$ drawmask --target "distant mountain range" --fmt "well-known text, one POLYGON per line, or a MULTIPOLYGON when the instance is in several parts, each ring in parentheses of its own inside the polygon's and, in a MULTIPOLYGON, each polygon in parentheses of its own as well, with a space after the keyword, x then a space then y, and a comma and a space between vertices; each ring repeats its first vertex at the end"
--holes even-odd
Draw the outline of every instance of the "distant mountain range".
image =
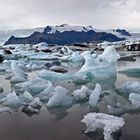
MULTIPOLYGON (((12 32, 8 33, 7 42, 6 40, 5 45, 12 44, 33 44, 31 45, 37 44, 42 42, 46 42, 48 44, 65 45, 69 45, 77 43, 93 43, 97 42, 108 41, 112 42, 124 40, 129 37, 131 36, 130 33, 123 29, 109 30, 101 30, 95 29, 91 26, 72 26, 65 24, 58 26, 48 26, 44 28, 27 29, 23 29, 15 30, 12 32), (8 40, 8 38, 11 34, 11 36, 8 40)), ((1 37, 1 31, 0 33, 0 39, 1 37)))

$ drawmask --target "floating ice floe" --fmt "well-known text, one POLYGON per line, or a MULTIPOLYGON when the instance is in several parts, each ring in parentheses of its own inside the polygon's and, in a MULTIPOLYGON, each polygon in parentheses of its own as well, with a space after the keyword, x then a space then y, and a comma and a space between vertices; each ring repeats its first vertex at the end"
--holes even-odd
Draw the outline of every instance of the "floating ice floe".
POLYGON ((9 107, 1 106, 0 107, 0 113, 7 112, 11 112, 11 109, 9 107))
POLYGON ((84 61, 83 57, 78 53, 80 52, 72 52, 72 54, 67 56, 60 57, 60 60, 66 61, 79 62, 84 61))
POLYGON ((34 114, 38 114, 39 112, 39 110, 32 107, 33 106, 26 105, 24 107, 23 105, 22 112, 23 112, 27 114, 28 116, 32 116, 34 114))
POLYGON ((131 93, 140 93, 140 82, 137 82, 129 81, 125 83, 119 88, 118 87, 118 91, 119 93, 129 95, 131 93))
POLYGON ((131 101, 132 105, 136 107, 136 108, 140 108, 140 95, 135 93, 130 93, 129 96, 129 100, 131 101))
POLYGON ((37 97, 33 99, 28 105, 34 108, 38 108, 36 109, 41 108, 42 104, 42 103, 39 98, 40 97, 37 97))
POLYGON ((89 98, 89 103, 90 107, 96 107, 97 104, 100 98, 101 92, 101 85, 100 84, 96 84, 95 87, 95 88, 92 92, 89 98))
POLYGON ((43 90, 43 91, 36 95, 36 97, 39 97, 40 99, 41 100, 45 101, 43 100, 48 101, 54 94, 55 89, 52 83, 50 82, 49 82, 47 87, 45 87, 47 88, 43 90))
POLYGON ((27 70, 31 71, 34 70, 39 70, 45 67, 43 66, 45 65, 38 65, 32 62, 26 65, 27 70))
POLYGON ((140 68, 128 68, 130 69, 120 70, 119 73, 129 76, 127 77, 135 77, 139 78, 140 76, 140 68))
POLYGON ((64 88, 60 86, 57 86, 55 89, 55 93, 54 94, 49 100, 47 104, 48 107, 61 107, 68 106, 72 104, 72 98, 71 97, 67 95, 67 90, 64 88))
POLYGON ((21 107, 23 104, 24 106, 24 101, 23 101, 17 96, 15 92, 8 94, 7 96, 1 99, 0 98, 0 103, 5 106, 13 109, 17 109, 21 107))
POLYGON ((18 96, 20 99, 26 103, 27 103, 31 102, 34 98, 33 97, 29 92, 25 91, 23 94, 18 96))
POLYGON ((13 83, 19 83, 27 81, 27 74, 26 76, 24 69, 25 71, 25 69, 24 65, 20 64, 16 64, 18 63, 16 61, 12 61, 11 66, 11 68, 13 76, 11 78, 10 82, 13 83))
POLYGON ((49 86, 49 82, 41 78, 38 78, 38 77, 32 80, 28 81, 27 81, 23 83, 19 84, 16 84, 15 88, 19 89, 23 89, 24 91, 28 91, 32 96, 33 94, 33 96, 38 94, 42 92, 44 90, 49 86))
POLYGON ((116 73, 115 64, 117 60, 118 58, 119 60, 119 55, 116 51, 114 47, 110 46, 106 48, 102 55, 98 56, 96 59, 90 54, 92 53, 88 51, 83 53, 82 56, 85 60, 85 62, 81 69, 77 72, 72 74, 66 73, 67 74, 62 74, 54 72, 53 72, 46 70, 42 70, 39 72, 39 76, 42 78, 49 80, 57 81, 58 80, 73 80, 82 79, 84 77, 91 79, 114 79, 115 82, 116 78, 116 73), (113 78, 110 78, 111 77, 113 78))
POLYGON ((76 90, 72 93, 76 100, 86 100, 90 95, 92 91, 87 87, 86 86, 82 86, 81 89, 78 89, 76 90))
POLYGON ((125 113, 124 108, 123 110, 121 106, 118 102, 115 107, 110 106, 112 105, 107 105, 108 113, 108 114, 112 115, 119 116, 123 115, 125 113))
POLYGON ((99 129, 103 130, 104 138, 106 140, 113 140, 113 134, 121 129, 125 123, 123 118, 122 118, 115 116, 110 115, 102 113, 90 113, 86 115, 85 115, 83 119, 82 118, 81 122, 86 124, 87 130, 86 128, 85 133, 88 133, 97 131, 99 129))

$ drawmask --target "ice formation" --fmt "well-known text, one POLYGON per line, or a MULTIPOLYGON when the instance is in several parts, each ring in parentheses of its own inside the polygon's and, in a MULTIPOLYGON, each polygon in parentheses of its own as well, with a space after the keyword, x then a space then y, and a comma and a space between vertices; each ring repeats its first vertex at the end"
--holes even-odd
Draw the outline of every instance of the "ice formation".
POLYGON ((11 112, 11 109, 9 107, 1 106, 0 109, 0 113, 7 112, 11 112))
POLYGON ((61 57, 60 59, 64 61, 70 61, 75 62, 84 61, 83 57, 78 53, 80 52, 72 52, 72 54, 70 55, 61 57))
POLYGON ((12 61, 11 65, 11 69, 13 76, 12 76, 10 81, 13 83, 18 83, 27 81, 27 77, 24 70, 25 69, 24 65, 20 64, 19 66, 19 63, 18 65, 16 61, 12 61))
POLYGON ((120 130, 121 128, 125 124, 124 119, 119 117, 106 114, 100 113, 90 113, 86 115, 85 115, 83 119, 82 118, 81 122, 86 124, 87 130, 86 128, 85 133, 94 132, 98 129, 103 129, 104 139, 107 140, 113 140, 113 133, 114 133, 120 130))
POLYGON ((72 98, 71 97, 67 95, 67 90, 64 88, 60 86, 57 86, 55 89, 55 93, 54 94, 49 100, 47 104, 48 107, 59 107, 68 106, 72 104, 72 98))
POLYGON ((140 94, 132 93, 130 93, 129 96, 129 100, 131 101, 132 105, 133 105, 137 108, 139 108, 140 106, 140 94))
POLYGON ((45 87, 47 88, 43 90, 43 91, 36 95, 36 97, 39 97, 41 99, 39 100, 44 100, 48 101, 54 94, 54 89, 55 91, 53 84, 50 82, 49 82, 47 87, 45 87))
MULTIPOLYGON (((55 80, 53 81, 62 80, 72 80, 81 79, 82 77, 86 77, 92 79, 110 79, 110 77, 116 77, 116 73, 115 64, 117 60, 118 58, 119 60, 119 55, 116 51, 114 47, 110 46, 108 47, 107 47, 103 53, 104 54, 99 55, 97 58, 93 57, 90 51, 87 51, 81 54, 81 55, 85 60, 85 62, 81 69, 75 73, 73 75, 68 73, 64 74, 60 74, 60 73, 53 72, 46 70, 45 69, 40 71, 39 74, 40 77, 49 80, 55 80)), ((116 80, 116 78, 113 79, 116 80)))
POLYGON ((28 105, 34 108, 40 108, 42 106, 42 102, 40 101, 39 97, 37 97, 33 99, 28 105))
POLYGON ((115 107, 110 106, 112 105, 108 105, 107 104, 108 114, 112 115, 119 116, 123 115, 125 113, 124 108, 123 110, 118 102, 115 107))
POLYGON ((140 75, 140 68, 128 68, 130 69, 120 70, 119 73, 124 74, 130 77, 138 77, 139 79, 140 75))
POLYGON ((23 101, 17 96, 15 92, 8 94, 7 96, 1 99, 0 98, 0 103, 5 106, 13 109, 17 109, 21 107, 23 104, 24 106, 24 101, 23 101))
POLYGON ((81 89, 78 89, 76 90, 72 93, 76 100, 83 100, 87 99, 90 95, 92 91, 91 90, 90 91, 88 87, 84 86, 82 86, 81 89))
POLYGON ((43 68, 45 66, 41 65, 37 65, 36 63, 32 63, 32 62, 26 65, 27 70, 31 71, 34 70, 39 70, 43 68))
POLYGON ((100 98, 101 92, 101 85, 100 84, 96 84, 95 88, 92 92, 89 98, 89 104, 91 107, 95 107, 97 104, 100 98))
POLYGON ((140 93, 140 82, 137 82, 129 81, 125 83, 119 88, 118 89, 119 93, 121 93, 124 94, 122 93, 129 95, 131 93, 140 93))
POLYGON ((27 81, 21 84, 16 85, 16 88, 22 88, 26 91, 28 91, 32 96, 33 94, 33 96, 38 94, 47 88, 49 84, 49 82, 41 78, 38 78, 38 77, 32 80, 28 81, 27 81))
POLYGON ((28 92, 26 90, 23 94, 18 96, 20 99, 26 103, 28 103, 32 101, 33 100, 33 96, 28 92))

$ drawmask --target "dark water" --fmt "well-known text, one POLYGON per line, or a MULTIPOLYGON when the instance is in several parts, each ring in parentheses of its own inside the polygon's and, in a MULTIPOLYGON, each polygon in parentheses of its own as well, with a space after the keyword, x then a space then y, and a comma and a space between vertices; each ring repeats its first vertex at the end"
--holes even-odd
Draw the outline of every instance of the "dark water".
MULTIPOLYGON (((20 111, 11 113, 1 113, 0 116, 0 140, 101 140, 100 136, 95 136, 97 135, 91 137, 87 136, 83 133, 84 128, 80 121, 83 117, 85 115, 91 111, 87 103, 81 104, 80 103, 74 105, 70 108, 48 109, 47 109, 45 105, 42 107, 40 113, 36 115, 29 117, 25 114, 20 111)), ((140 126, 140 117, 139 113, 135 114, 125 114, 122 116, 125 120, 126 124, 122 129, 122 135, 119 140, 140 140, 140 132, 139 134, 140 126)), ((115 89, 116 88, 109 85, 111 84, 107 84, 107 90, 108 88, 115 94, 113 95, 104 97, 100 103, 99 106, 99 111, 102 112, 106 113, 107 112, 107 108, 106 107, 108 103, 111 104, 118 102, 122 104, 127 105, 128 101, 124 98, 118 95, 116 95, 115 89)), ((136 57, 136 61, 135 62, 125 61, 119 61, 117 64, 117 70, 121 70, 125 68, 135 67, 139 67, 140 61, 140 57, 136 57)), ((117 87, 121 86, 124 82, 129 81, 140 81, 140 78, 134 77, 129 77, 125 75, 119 74, 117 76, 116 84, 115 82, 116 87, 117 87)), ((61 85, 65 87, 71 92, 76 89, 80 87, 78 86, 77 86, 73 83, 69 83, 69 81, 65 81, 65 82, 60 81, 55 83, 55 85, 61 85)), ((2 81, 2 85, 4 85, 4 89, 8 92, 10 92, 10 83, 6 80, 5 80, 3 75, 0 75, 0 80, 2 81)), ((73 66, 72 67, 69 63, 69 70, 72 72, 77 71, 81 66, 81 64, 73 66)), ((30 74, 34 76, 34 73, 30 74)), ((106 90, 106 85, 105 87, 103 86, 106 90)))

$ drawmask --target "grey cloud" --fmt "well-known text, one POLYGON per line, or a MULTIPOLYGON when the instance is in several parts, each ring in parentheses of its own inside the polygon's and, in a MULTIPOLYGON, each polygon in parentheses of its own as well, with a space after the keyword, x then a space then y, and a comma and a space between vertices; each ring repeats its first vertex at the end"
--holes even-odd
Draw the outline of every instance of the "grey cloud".
POLYGON ((4 13, 0 17, 0 28, 5 27, 12 27, 21 28, 30 27, 28 28, 39 26, 54 25, 66 23, 70 24, 79 25, 92 25, 96 28, 139 28, 140 18, 140 1, 138 0, 26 0, 28 1, 22 0, 0 0, 0 13, 4 13))

